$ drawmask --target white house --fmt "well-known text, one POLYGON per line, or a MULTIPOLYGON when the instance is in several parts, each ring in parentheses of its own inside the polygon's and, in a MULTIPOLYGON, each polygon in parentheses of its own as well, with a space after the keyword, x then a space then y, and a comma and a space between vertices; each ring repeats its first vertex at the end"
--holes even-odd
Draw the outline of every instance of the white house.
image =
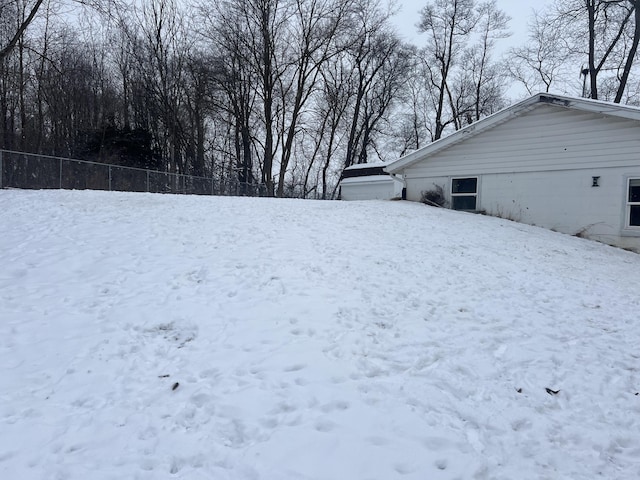
POLYGON ((386 171, 403 182, 408 200, 419 201, 425 192, 442 190, 446 206, 455 209, 481 212, 588 238, 640 252, 640 109, 606 102, 541 93, 475 123, 387 165, 386 171))
POLYGON ((383 170, 386 164, 382 163, 375 164, 367 163, 354 165, 347 168, 343 171, 340 183, 340 198, 343 200, 368 200, 372 199, 387 200, 401 197, 403 184, 383 170))

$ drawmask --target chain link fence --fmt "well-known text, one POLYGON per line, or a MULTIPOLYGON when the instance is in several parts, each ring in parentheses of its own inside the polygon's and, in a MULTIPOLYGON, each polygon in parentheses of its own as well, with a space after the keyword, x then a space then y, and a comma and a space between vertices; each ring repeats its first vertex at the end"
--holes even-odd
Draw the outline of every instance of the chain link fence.
POLYGON ((267 192, 264 185, 216 181, 212 178, 185 175, 79 160, 4 150, 0 150, 0 188, 37 189, 81 189, 182 194, 203 195, 221 195, 266 196, 267 192))

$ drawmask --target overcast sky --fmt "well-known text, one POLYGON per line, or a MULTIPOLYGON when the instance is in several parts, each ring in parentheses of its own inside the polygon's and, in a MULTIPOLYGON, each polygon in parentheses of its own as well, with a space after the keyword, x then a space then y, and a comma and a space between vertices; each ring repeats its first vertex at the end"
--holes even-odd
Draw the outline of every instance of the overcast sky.
MULTIPOLYGON (((511 17, 509 25, 512 34, 509 38, 500 40, 496 47, 496 54, 500 55, 510 47, 526 44, 527 38, 527 24, 534 9, 541 10, 553 0, 497 0, 498 5, 511 17)), ((419 20, 419 12, 426 4, 428 0, 398 0, 397 3, 401 10, 395 19, 400 34, 407 40, 419 46, 423 45, 424 41, 418 31, 416 25, 419 20)), ((519 99, 527 95, 525 90, 515 82, 508 91, 507 96, 513 99, 519 99)))
MULTIPOLYGON (((498 5, 511 17, 510 28, 513 34, 509 39, 502 42, 507 46, 522 44, 527 40, 527 23, 533 9, 541 10, 547 4, 551 3, 551 0, 497 0, 498 5)), ((419 45, 422 43, 418 34, 416 25, 419 19, 419 12, 426 4, 428 0, 398 0, 397 3, 401 9, 400 13, 397 15, 396 22, 402 35, 407 39, 419 45)))

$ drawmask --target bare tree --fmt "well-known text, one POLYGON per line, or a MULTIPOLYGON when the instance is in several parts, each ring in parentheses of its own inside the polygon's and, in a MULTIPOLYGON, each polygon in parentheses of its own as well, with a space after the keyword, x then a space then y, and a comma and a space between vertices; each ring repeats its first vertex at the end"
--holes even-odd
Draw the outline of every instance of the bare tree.
POLYGON ((135 45, 136 63, 145 91, 144 98, 151 110, 150 114, 160 120, 160 125, 153 128, 164 153, 168 156, 168 167, 171 172, 186 173, 187 169, 185 120, 182 109, 185 98, 185 63, 189 55, 189 47, 183 17, 178 5, 174 0, 153 0, 144 4, 141 10, 136 13, 137 25, 132 25, 130 35, 135 45))
POLYGON ((330 195, 330 170, 337 156, 346 135, 342 127, 351 101, 351 97, 348 88, 351 71, 349 64, 345 60, 347 53, 343 51, 328 62, 322 70, 322 87, 316 100, 316 107, 314 114, 316 128, 312 130, 313 144, 303 183, 303 192, 305 197, 310 191, 320 189, 319 199, 327 199, 330 195), (321 161, 314 184, 310 184, 316 159, 321 161))
POLYGON ((587 14, 588 32, 588 65, 590 84, 590 96, 594 99, 598 99, 598 76, 615 50, 624 34, 632 14, 632 9, 622 2, 616 2, 601 0, 584 0, 583 4, 587 14))
POLYGON ((286 76, 279 77, 280 92, 283 96, 281 117, 282 133, 282 147, 277 195, 283 197, 286 174, 293 152, 294 139, 297 135, 303 109, 315 91, 321 71, 329 59, 340 51, 340 47, 335 44, 336 37, 343 25, 342 19, 346 17, 348 2, 341 0, 296 0, 294 13, 290 19, 290 42, 294 44, 289 61, 291 72, 286 76), (289 108, 286 99, 289 95, 293 100, 289 108))
POLYGON ((503 77, 499 71, 497 65, 491 62, 491 57, 497 40, 506 38, 510 35, 507 29, 510 18, 501 10, 497 6, 496 0, 489 0, 478 5, 477 10, 478 21, 475 27, 479 37, 476 44, 467 50, 465 70, 472 85, 472 92, 471 101, 473 110, 472 117, 475 122, 483 116, 493 113, 496 108, 501 108, 504 103, 501 97, 504 90, 503 77))
MULTIPOLYGON (((370 147, 372 126, 368 126, 374 118, 375 107, 366 103, 373 101, 373 97, 377 95, 383 81, 381 77, 391 69, 389 63, 398 58, 395 54, 402 47, 402 43, 396 34, 389 27, 389 21, 392 12, 381 8, 378 1, 373 0, 363 0, 359 6, 360 14, 354 16, 353 31, 354 39, 347 49, 348 55, 347 61, 352 65, 353 73, 350 79, 347 89, 353 97, 353 105, 349 114, 350 119, 349 132, 344 163, 344 168, 357 163, 366 163, 366 151, 370 147)), ((388 102, 382 102, 385 103, 383 111, 388 107, 388 102)), ((388 79, 393 83, 397 79, 388 79)))
POLYGON ((5 43, 0 44, 0 62, 2 62, 16 46, 29 26, 35 18, 44 0, 37 0, 30 4, 24 3, 17 0, 14 0, 7 3, 0 4, 0 19, 15 18, 18 20, 12 32, 8 32, 5 43), (26 17, 18 12, 27 12, 26 17))
POLYGON ((438 140, 449 126, 459 130, 463 125, 479 120, 482 116, 492 113, 503 106, 504 77, 492 56, 496 41, 509 35, 507 28, 509 17, 491 0, 478 3, 474 0, 433 0, 421 11, 421 20, 417 28, 427 36, 427 44, 421 51, 422 68, 426 79, 424 90, 429 101, 423 103, 430 113, 421 117, 432 117, 425 125, 433 141, 438 140))
POLYGON ((217 157, 229 157, 230 170, 235 179, 224 179, 224 168, 220 168, 217 173, 223 182, 236 182, 240 185, 238 193, 245 195, 252 191, 255 180, 254 159, 256 152, 254 137, 258 134, 256 126, 259 106, 257 100, 258 70, 254 64, 250 31, 245 12, 235 2, 225 2, 212 6, 207 3, 200 6, 201 32, 211 52, 212 81, 214 89, 211 93, 212 108, 211 117, 218 133, 213 140, 217 157))
POLYGON ((188 115, 188 128, 186 134, 186 145, 187 158, 192 159, 191 164, 190 175, 205 176, 206 124, 206 118, 213 107, 211 99, 211 92, 215 71, 209 58, 202 52, 193 51, 185 60, 185 78, 187 94, 185 96, 185 104, 188 115))
POLYGON ((418 26, 419 30, 427 35, 427 46, 424 50, 425 64, 429 73, 428 79, 436 97, 435 106, 435 129, 432 140, 439 140, 448 124, 455 122, 455 116, 445 117, 447 99, 452 105, 451 91, 448 83, 454 68, 460 61, 464 47, 476 23, 477 18, 474 0, 434 0, 421 10, 421 18, 418 26))
POLYGON ((286 66, 281 63, 285 56, 281 49, 288 45, 285 36, 285 28, 291 13, 290 5, 284 0, 233 0, 233 4, 240 14, 239 18, 247 27, 247 36, 244 41, 250 42, 247 49, 251 56, 251 64, 257 76, 259 87, 257 91, 262 103, 262 116, 264 135, 261 179, 269 196, 275 196, 275 184, 273 176, 273 169, 277 146, 276 118, 278 106, 276 95, 276 89, 280 78, 286 66))
POLYGON ((626 41, 636 36, 635 19, 636 2, 629 0, 557 0, 550 12, 551 18, 557 29, 562 32, 572 59, 577 65, 581 65, 581 74, 585 77, 584 95, 594 99, 600 98, 600 85, 608 84, 607 90, 613 94, 621 88, 623 92, 636 55, 637 43, 626 41), (611 88, 612 82, 610 77, 618 77, 618 88, 611 88))
POLYGON ((566 81, 566 72, 571 55, 562 26, 554 17, 547 12, 534 11, 529 24, 529 37, 526 45, 512 48, 508 51, 506 65, 509 76, 523 85, 529 95, 542 91, 549 92, 552 86, 557 87, 566 81))
POLYGON ((630 7, 633 11, 634 15, 633 19, 632 40, 631 45, 628 51, 622 74, 620 78, 619 86, 614 101, 616 103, 620 103, 622 99, 629 80, 630 73, 635 60, 638 49, 638 45, 640 41, 640 0, 628 0, 630 7))

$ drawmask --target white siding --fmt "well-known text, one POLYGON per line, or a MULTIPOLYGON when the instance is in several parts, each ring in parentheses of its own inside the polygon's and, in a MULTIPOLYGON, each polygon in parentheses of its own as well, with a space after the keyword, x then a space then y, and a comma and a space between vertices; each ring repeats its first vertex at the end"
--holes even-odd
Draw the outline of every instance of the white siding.
POLYGON ((422 195, 425 192, 433 190, 440 186, 449 200, 450 200, 450 190, 451 186, 450 177, 442 176, 443 177, 409 178, 406 181, 407 200, 416 201, 421 201, 422 195))
POLYGON ((388 200, 396 197, 395 184, 400 182, 395 181, 389 176, 365 176, 363 177, 355 177, 342 180, 340 185, 341 191, 341 200, 388 200))
POLYGON ((423 191, 433 189, 434 184, 442 186, 450 201, 451 178, 462 176, 478 176, 478 209, 494 215, 571 234, 577 234, 607 243, 640 251, 640 229, 625 229, 626 183, 629 176, 640 178, 640 124, 635 121, 610 117, 544 105, 455 145, 405 170, 408 200, 419 201, 423 191), (592 187, 592 176, 600 176, 599 187, 592 187))
MULTIPOLYGON (((640 229, 626 228, 627 177, 640 178, 640 166, 634 169, 626 168, 592 169, 550 172, 534 172, 480 175, 478 181, 478 198, 477 209, 490 215, 551 229, 563 233, 582 236, 605 243, 635 250, 640 253, 640 229), (593 176, 600 176, 598 187, 591 187, 593 176)), ((431 178, 407 180, 409 200, 419 200, 420 192, 432 189, 434 184, 442 186, 450 203, 451 177, 435 177, 431 178)))
MULTIPOLYGON (((544 172, 539 172, 516 174, 497 174, 483 175, 480 197, 480 208, 490 214, 522 222, 541 226, 570 234, 579 234, 596 239, 620 235, 624 227, 626 174, 627 170, 616 169, 605 169, 555 172, 551 174, 544 172), (599 187, 592 187, 592 176, 600 176, 599 187)), ((640 176, 640 167, 636 171, 640 176)))
POLYGON ((404 170, 407 179, 428 176, 440 176, 495 173, 592 168, 607 166, 637 166, 640 162, 640 125, 636 121, 584 112, 542 104, 536 108, 476 136, 472 136, 425 160, 404 170))

